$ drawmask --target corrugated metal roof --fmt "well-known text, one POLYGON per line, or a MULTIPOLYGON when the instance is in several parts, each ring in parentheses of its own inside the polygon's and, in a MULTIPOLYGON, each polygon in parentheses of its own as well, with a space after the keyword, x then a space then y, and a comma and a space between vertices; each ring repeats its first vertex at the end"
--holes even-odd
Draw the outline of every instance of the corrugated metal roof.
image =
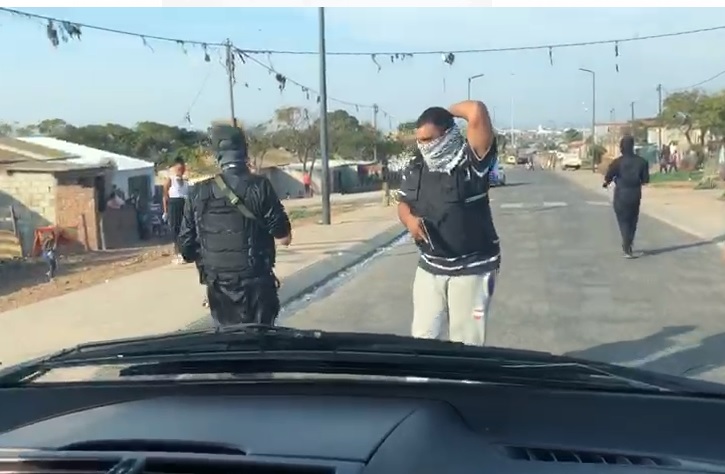
POLYGON ((0 163, 0 168, 4 171, 36 172, 41 173, 56 173, 86 171, 101 171, 105 168, 103 166, 74 163, 69 160, 58 161, 54 160, 37 160, 29 159, 24 161, 10 162, 6 162, 0 163))
POLYGON ((11 137, 2 137, 0 140, 0 150, 22 156, 26 158, 41 160, 59 159, 75 157, 73 154, 57 149, 50 148, 11 137))
POLYGON ((116 168, 120 171, 125 171, 147 169, 153 169, 153 163, 144 160, 97 149, 66 141, 49 137, 23 137, 17 139, 25 142, 61 151, 65 153, 77 156, 66 160, 73 163, 94 166, 99 166, 104 162, 110 160, 116 164, 116 168))

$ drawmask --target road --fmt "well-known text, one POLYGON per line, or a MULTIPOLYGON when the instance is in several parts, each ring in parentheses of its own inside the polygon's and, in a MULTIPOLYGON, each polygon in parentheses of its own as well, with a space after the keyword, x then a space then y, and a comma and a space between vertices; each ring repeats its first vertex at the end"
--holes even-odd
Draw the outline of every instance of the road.
MULTIPOLYGON (((694 377, 725 382, 725 263, 718 248, 643 214, 634 247, 643 254, 635 260, 623 259, 614 216, 606 197, 584 189, 549 171, 509 170, 509 186, 491 190, 495 221, 502 241, 503 263, 488 328, 490 345, 548 351, 694 377)), ((407 242, 383 254, 325 298, 308 303, 280 323, 305 328, 409 334, 412 306, 410 294, 418 252, 407 242)))

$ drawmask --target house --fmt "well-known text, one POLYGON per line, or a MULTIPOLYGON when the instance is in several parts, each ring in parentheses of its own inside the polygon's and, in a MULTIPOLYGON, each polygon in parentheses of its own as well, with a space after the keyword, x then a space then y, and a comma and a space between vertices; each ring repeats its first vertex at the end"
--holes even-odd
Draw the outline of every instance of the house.
POLYGON ((106 166, 87 165, 61 160, 46 160, 40 158, 47 151, 37 147, 32 153, 39 158, 27 158, 24 154, 8 152, 9 143, 5 142, 6 148, 0 149, 0 209, 8 210, 12 207, 17 237, 20 242, 22 255, 29 255, 32 249, 37 229, 49 226, 57 226, 67 230, 78 244, 89 251, 101 248, 101 236, 99 218, 99 203, 104 200, 103 191, 112 169, 106 166))
MULTIPOLYGON (((61 157, 45 159, 58 159, 79 165, 94 166, 100 166, 109 162, 113 163, 115 170, 111 178, 111 184, 115 186, 129 196, 137 194, 148 200, 153 194, 153 190, 155 175, 154 164, 148 161, 93 148, 50 137, 22 137, 15 140, 32 146, 40 147, 45 150, 52 150, 61 157)), ((33 158, 26 151, 25 155, 29 158, 33 158)))
MULTIPOLYGON (((647 142, 653 144, 666 144, 677 143, 680 151, 685 151, 689 150, 690 146, 682 128, 676 127, 661 127, 653 126, 647 128, 647 142)), ((702 139, 700 129, 694 128, 690 131, 690 138, 693 144, 701 143, 702 139)), ((704 138, 704 144, 713 140, 713 136, 708 131, 704 138)))

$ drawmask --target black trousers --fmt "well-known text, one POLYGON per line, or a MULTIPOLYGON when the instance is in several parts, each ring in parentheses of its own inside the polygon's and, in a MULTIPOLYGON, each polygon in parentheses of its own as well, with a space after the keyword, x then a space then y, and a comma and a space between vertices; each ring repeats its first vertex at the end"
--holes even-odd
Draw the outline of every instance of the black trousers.
POLYGON ((178 244, 178 236, 180 232, 180 228, 182 223, 185 202, 185 198, 170 198, 168 202, 168 221, 174 242, 175 253, 179 254, 180 250, 178 244))
POLYGON ((207 296, 212 318, 218 327, 252 323, 268 325, 274 325, 280 310, 280 303, 278 293, 278 280, 272 275, 268 277, 244 280, 224 279, 206 276, 207 296))
POLYGON ((625 252, 631 250, 635 236, 637 228, 640 210, 641 196, 641 192, 626 191, 615 195, 613 203, 614 210, 621 236, 622 242, 622 248, 625 252))

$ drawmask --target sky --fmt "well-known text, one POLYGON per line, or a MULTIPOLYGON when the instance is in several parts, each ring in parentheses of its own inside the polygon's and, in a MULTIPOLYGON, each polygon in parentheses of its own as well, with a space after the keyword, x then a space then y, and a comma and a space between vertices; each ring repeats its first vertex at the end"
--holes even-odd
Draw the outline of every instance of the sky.
MULTIPOLYGON (((383 130, 414 118, 429 105, 446 106, 466 98, 468 77, 485 74, 472 82, 472 97, 488 104, 498 128, 514 128, 587 126, 591 120, 591 76, 578 70, 583 67, 596 71, 597 122, 629 119, 632 100, 637 118, 656 114, 658 82, 666 92, 688 87, 725 70, 725 60, 719 59, 715 45, 725 41, 725 30, 700 34, 619 44, 619 58, 613 44, 572 48, 553 48, 553 66, 547 50, 457 54, 452 65, 445 64, 440 55, 416 56, 392 63, 387 55, 377 57, 380 71, 370 56, 327 56, 328 110, 343 108, 366 122, 372 119, 371 103, 379 106, 378 124, 383 130), (362 104, 357 107, 342 104, 333 99, 362 104)), ((147 47, 140 38, 84 29, 81 41, 71 41, 54 48, 47 39, 44 23, 0 11, 0 121, 24 124, 57 117, 74 124, 113 123, 128 125, 148 120, 182 126, 188 111, 193 128, 206 128, 211 121, 230 117, 229 92, 220 49, 210 49, 211 62, 206 63, 201 48, 149 40, 147 47)), ((386 8, 326 8, 326 38, 328 51, 395 52, 497 48, 625 38, 725 25, 725 9, 687 8, 386 8)), ((219 43, 228 38, 241 50, 318 50, 318 9, 314 8, 37 8, 24 11, 73 21, 145 34, 219 43)), ((260 123, 271 118, 276 108, 301 105, 316 114, 319 110, 314 91, 309 100, 300 88, 290 83, 281 92, 272 74, 259 65, 249 61, 237 65, 237 83, 234 90, 236 115, 245 123, 260 123)), ((274 54, 253 56, 311 91, 319 90, 319 56, 274 54)), ((725 74, 701 87, 710 92, 725 87, 725 74)))

